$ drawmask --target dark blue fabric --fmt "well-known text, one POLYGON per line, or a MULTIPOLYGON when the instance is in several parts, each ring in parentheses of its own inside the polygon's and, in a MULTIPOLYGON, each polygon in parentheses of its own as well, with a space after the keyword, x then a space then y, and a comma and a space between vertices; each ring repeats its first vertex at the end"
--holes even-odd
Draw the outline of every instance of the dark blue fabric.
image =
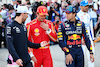
POLYGON ((14 62, 19 59, 22 59, 23 63, 26 63, 30 61, 31 59, 28 53, 28 46, 34 48, 39 48, 40 46, 40 44, 36 44, 29 42, 27 36, 27 32, 26 27, 22 24, 20 24, 16 21, 14 21, 10 23, 6 26, 6 32, 5 30, 6 35, 7 47, 9 51, 9 52, 13 58, 14 62))
POLYGON ((72 55, 74 62, 73 60, 72 64, 67 65, 66 63, 66 66, 69 67, 84 67, 84 57, 83 52, 81 46, 80 48, 78 47, 74 48, 71 48, 69 49, 70 51, 71 56, 72 55))

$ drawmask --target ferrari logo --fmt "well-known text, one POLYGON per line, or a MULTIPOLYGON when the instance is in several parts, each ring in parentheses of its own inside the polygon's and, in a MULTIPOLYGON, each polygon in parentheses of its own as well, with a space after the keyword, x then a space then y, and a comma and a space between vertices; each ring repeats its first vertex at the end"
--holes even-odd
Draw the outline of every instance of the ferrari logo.
POLYGON ((43 13, 44 12, 47 10, 43 9, 43 13))

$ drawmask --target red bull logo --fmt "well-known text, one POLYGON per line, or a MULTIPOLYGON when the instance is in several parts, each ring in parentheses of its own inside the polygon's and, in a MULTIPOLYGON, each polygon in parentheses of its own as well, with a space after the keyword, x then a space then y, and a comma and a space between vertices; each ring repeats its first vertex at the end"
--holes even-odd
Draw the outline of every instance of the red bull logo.
POLYGON ((73 36, 68 36, 68 40, 74 40, 81 39, 81 36, 76 34, 71 35, 73 36))
POLYGON ((67 41, 67 45, 81 45, 81 40, 77 41, 79 40, 74 40, 73 42, 67 41))

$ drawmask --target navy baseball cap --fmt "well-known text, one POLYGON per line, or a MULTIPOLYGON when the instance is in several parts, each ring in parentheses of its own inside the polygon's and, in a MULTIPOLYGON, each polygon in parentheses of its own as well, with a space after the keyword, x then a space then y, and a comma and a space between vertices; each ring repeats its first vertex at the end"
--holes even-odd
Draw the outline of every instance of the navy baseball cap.
POLYGON ((67 7, 65 11, 67 13, 75 13, 76 11, 75 7, 74 7, 71 5, 67 6, 67 7))
POLYGON ((85 6, 89 5, 88 2, 89 1, 84 0, 80 2, 80 6, 85 6))

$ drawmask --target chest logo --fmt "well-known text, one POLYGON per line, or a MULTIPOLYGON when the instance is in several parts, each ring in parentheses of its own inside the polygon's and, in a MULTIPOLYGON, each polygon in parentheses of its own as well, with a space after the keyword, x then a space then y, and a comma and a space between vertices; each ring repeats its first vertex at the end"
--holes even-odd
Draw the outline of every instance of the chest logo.
POLYGON ((21 33, 20 29, 17 27, 16 28, 16 33, 21 33))
POLYGON ((39 31, 39 29, 37 28, 35 28, 34 32, 38 33, 39 31))
POLYGON ((36 28, 34 29, 35 35, 35 36, 39 36, 40 35, 39 30, 40 29, 36 28))
POLYGON ((67 24, 66 23, 66 27, 69 27, 71 25, 67 24))
POLYGON ((75 34, 71 35, 73 36, 68 36, 68 40, 74 40, 81 39, 81 37, 79 35, 75 34))
POLYGON ((80 22, 79 24, 78 22, 77 26, 81 26, 80 22))

